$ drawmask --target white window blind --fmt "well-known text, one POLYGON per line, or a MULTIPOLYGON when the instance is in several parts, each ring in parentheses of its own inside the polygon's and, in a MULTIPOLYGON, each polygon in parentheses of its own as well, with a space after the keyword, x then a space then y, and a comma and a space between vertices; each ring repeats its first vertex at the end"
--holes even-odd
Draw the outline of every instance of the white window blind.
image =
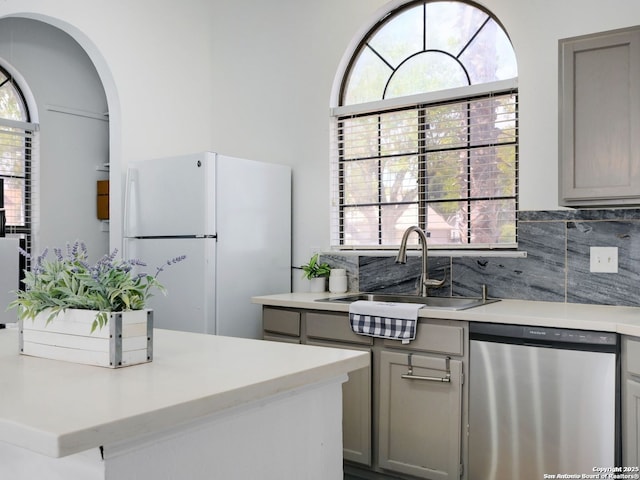
POLYGON ((351 106, 348 113, 340 114, 337 108, 333 118, 334 140, 331 165, 332 191, 332 247, 341 249, 396 248, 405 229, 413 224, 422 227, 430 238, 429 248, 513 248, 516 244, 517 181, 518 161, 518 97, 516 89, 485 92, 463 98, 387 106, 384 101, 379 103, 382 108, 376 110, 366 105, 359 114, 357 106, 351 106))
POLYGON ((4 204, 6 219, 7 234, 19 236, 25 240, 24 247, 31 252, 32 240, 32 226, 37 217, 37 192, 39 191, 37 183, 37 176, 34 171, 34 162, 37 150, 38 132, 38 124, 0 118, 0 177, 3 181, 4 189, 4 204))

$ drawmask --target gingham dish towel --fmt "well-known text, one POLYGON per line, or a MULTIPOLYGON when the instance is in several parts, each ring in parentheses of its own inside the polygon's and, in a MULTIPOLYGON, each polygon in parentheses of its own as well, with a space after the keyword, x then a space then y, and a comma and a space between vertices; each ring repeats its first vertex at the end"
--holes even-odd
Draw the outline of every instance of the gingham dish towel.
POLYGON ((360 300, 350 304, 349 311, 349 317, 352 330, 357 334, 390 339, 399 340, 405 345, 415 338, 418 316, 418 312, 425 304, 380 302, 360 300))

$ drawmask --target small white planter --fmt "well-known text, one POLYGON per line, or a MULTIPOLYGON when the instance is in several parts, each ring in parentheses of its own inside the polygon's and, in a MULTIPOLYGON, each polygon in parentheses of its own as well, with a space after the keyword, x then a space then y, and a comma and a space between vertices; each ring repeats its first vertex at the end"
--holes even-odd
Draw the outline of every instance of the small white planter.
POLYGON ((153 349, 153 310, 141 310, 109 313, 108 323, 91 334, 91 326, 96 317, 96 311, 88 310, 67 309, 59 314, 46 326, 46 320, 50 314, 46 311, 38 314, 34 320, 28 319, 20 322, 20 333, 19 338, 21 354, 85 364, 114 368, 118 368, 152 361, 153 349))
POLYGON ((326 290, 326 277, 317 277, 309 279, 310 283, 310 292, 315 293, 325 292, 326 290))

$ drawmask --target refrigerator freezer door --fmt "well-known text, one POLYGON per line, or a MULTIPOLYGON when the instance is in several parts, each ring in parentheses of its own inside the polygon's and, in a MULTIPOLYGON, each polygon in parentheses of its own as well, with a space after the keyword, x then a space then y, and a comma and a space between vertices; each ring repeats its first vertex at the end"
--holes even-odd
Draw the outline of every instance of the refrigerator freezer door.
POLYGON ((148 307, 154 309, 154 326, 158 328, 215 334, 215 329, 215 239, 203 238, 163 238, 159 239, 125 239, 125 253, 127 258, 140 259, 147 264, 146 270, 142 268, 140 270, 154 275, 159 267, 164 267, 164 271, 159 273, 158 280, 167 290, 166 296, 157 291, 148 303, 148 307), (186 254, 186 259, 173 265, 166 265, 167 260, 186 254))
POLYGON ((213 236, 216 232, 214 201, 215 195, 215 170, 216 153, 206 152, 191 155, 134 162, 130 165, 127 176, 125 207, 125 237, 168 236, 213 236))

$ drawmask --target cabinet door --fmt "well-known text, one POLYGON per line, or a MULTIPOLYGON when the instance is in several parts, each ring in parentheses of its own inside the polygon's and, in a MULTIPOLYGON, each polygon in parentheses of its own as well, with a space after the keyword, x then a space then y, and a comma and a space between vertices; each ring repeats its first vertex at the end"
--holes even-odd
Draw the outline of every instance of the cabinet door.
POLYGON ((622 465, 629 466, 640 466, 640 337, 623 336, 621 350, 622 390, 622 465))
POLYGON ((640 465, 640 382, 633 379, 627 378, 625 384, 625 399, 624 397, 625 408, 623 414, 623 465, 628 466, 635 466, 640 465))
MULTIPOLYGON (((366 367, 349 373, 347 382, 343 383, 343 459, 370 466, 371 462, 371 367, 366 367)), ((307 345, 314 345, 325 346, 370 352, 370 348, 365 348, 329 342, 307 341, 307 345)))
POLYGON ((425 379, 432 377, 436 379, 446 376, 446 360, 442 357, 382 351, 380 355, 380 384, 379 439, 378 451, 380 467, 426 479, 439 480, 459 478, 461 465, 462 393, 462 360, 449 360, 450 382, 445 382, 425 379), (419 378, 402 378, 409 372, 409 355, 411 355, 412 375, 419 378))
POLYGON ((560 40, 560 86, 559 90, 560 130, 559 200, 561 205, 574 206, 636 204, 640 202, 640 144, 637 133, 640 128, 640 28, 627 29, 568 39, 560 40))

